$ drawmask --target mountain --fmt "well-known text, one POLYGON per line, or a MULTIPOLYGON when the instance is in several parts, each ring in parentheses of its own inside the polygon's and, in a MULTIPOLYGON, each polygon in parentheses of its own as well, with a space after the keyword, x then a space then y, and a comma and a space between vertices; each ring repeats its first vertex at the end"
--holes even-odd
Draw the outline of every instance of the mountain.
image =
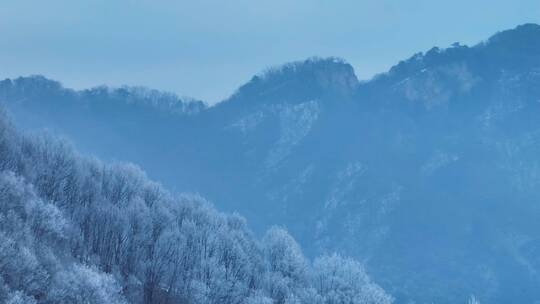
POLYGON ((247 227, 245 219, 236 214, 230 215, 219 213, 201 197, 171 194, 160 185, 148 179, 139 168, 131 164, 107 164, 80 156, 66 142, 50 136, 24 134, 14 129, 4 115, 0 112, 0 303, 12 304, 86 303, 90 304, 159 303, 198 303, 233 304, 297 303, 316 304, 344 302, 362 304, 390 304, 394 299, 371 280, 359 262, 336 254, 321 256, 312 262, 305 258, 298 244, 284 229, 276 227, 269 229, 262 240, 258 241, 247 227))
POLYGON ((32 79, 6 80, 0 84, 0 98, 22 128, 52 128, 71 138, 80 149, 107 159, 124 159, 140 164, 150 175, 176 191, 199 192, 225 210, 242 212, 258 234, 273 224, 286 226, 310 256, 336 250, 364 261, 370 274, 401 303, 460 303, 471 293, 486 303, 531 303, 540 300, 540 259, 540 211, 539 202, 540 102, 540 25, 526 24, 499 33, 473 47, 456 44, 448 48, 436 48, 415 55, 368 81, 359 82, 351 66, 342 60, 314 58, 277 67, 255 76, 227 99, 210 108, 195 102, 193 111, 168 111, 158 107, 146 107, 141 111, 121 95, 95 95, 67 90, 48 80, 39 86, 27 85, 32 79))

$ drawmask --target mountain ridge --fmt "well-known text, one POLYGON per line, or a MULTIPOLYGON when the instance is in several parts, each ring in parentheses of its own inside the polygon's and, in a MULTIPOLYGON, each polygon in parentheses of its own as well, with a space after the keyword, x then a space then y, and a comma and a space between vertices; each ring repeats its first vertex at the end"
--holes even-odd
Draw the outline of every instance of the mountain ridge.
MULTIPOLYGON (((155 98, 164 97, 174 99, 181 103, 191 104, 196 112, 217 106, 223 103, 245 98, 270 99, 275 90, 284 91, 283 87, 301 88, 302 94, 292 94, 283 101, 298 102, 297 98, 304 101, 317 97, 322 92, 336 94, 341 97, 349 97, 354 95, 360 90, 372 83, 396 78, 403 74, 417 73, 443 65, 454 64, 458 61, 466 65, 482 56, 495 57, 490 59, 505 63, 505 56, 522 56, 533 53, 516 66, 504 66, 501 68, 523 68, 527 66, 540 66, 540 59, 535 53, 540 53, 540 25, 532 23, 526 23, 511 29, 498 32, 487 39, 471 47, 457 43, 447 48, 434 47, 425 52, 420 52, 394 65, 387 71, 377 74, 369 80, 359 81, 352 66, 343 59, 336 57, 311 57, 304 60, 294 61, 268 68, 255 75, 227 98, 211 106, 206 106, 204 102, 190 97, 179 98, 176 94, 147 88, 143 86, 122 86, 118 87, 98 86, 87 89, 76 90, 64 87, 58 81, 49 79, 41 75, 35 75, 13 79, 6 78, 2 82, 25 82, 40 86, 45 90, 57 90, 91 94, 100 91, 106 91, 110 94, 120 93, 129 94, 142 99, 152 94, 155 98), (250 96, 255 92, 260 96, 250 96), (310 90, 311 94, 305 92, 310 90), (282 82, 287 79, 286 83, 282 82)), ((494 70, 489 70, 482 73, 482 77, 486 77, 494 70)))
POLYGON ((161 111, 169 111, 175 114, 194 114, 203 110, 208 107, 204 102, 188 97, 180 97, 173 93, 148 88, 140 86, 129 86, 111 87, 103 85, 85 89, 77 90, 65 87, 59 81, 50 79, 42 75, 31 75, 24 77, 18 77, 13 79, 7 78, 0 81, 0 85, 6 90, 11 90, 13 94, 23 93, 36 95, 51 94, 62 96, 71 95, 76 98, 84 99, 88 97, 100 95, 104 98, 109 98, 117 100, 125 99, 128 104, 131 103, 135 106, 152 107, 161 111))
POLYGON ((100 105, 94 108, 79 107, 76 99, 27 94, 9 95, 0 85, 0 93, 18 123, 36 128, 54 126, 86 151, 107 158, 128 160, 142 165, 151 176, 175 190, 202 193, 225 211, 238 211, 246 216, 258 233, 271 224, 284 225, 305 246, 308 255, 337 250, 365 261, 372 276, 401 303, 416 302, 458 303, 465 294, 476 294, 481 301, 491 303, 531 303, 540 298, 540 293, 534 287, 540 285, 540 272, 538 235, 540 166, 537 156, 540 149, 540 72, 540 54, 535 52, 537 25, 516 28, 472 47, 457 45, 444 49, 435 48, 415 55, 369 81, 356 82, 353 68, 339 59, 309 59, 272 70, 249 81, 228 99, 193 115, 168 115, 154 111, 132 111, 129 105, 119 111, 98 95, 87 104, 100 105), (530 46, 524 48, 515 37, 525 36, 530 46), (336 75, 318 75, 329 70, 336 75))

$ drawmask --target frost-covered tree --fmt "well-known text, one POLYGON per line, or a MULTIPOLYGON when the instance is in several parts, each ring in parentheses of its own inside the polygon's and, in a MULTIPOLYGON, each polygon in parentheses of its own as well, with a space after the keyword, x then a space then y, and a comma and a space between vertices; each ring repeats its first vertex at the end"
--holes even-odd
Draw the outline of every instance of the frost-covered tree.
POLYGON ((269 273, 268 280, 268 286, 271 295, 276 301, 276 303, 284 303, 291 302, 296 296, 294 291, 299 290, 305 286, 307 282, 307 262, 304 257, 299 246, 293 238, 282 228, 272 227, 266 234, 263 240, 264 251, 268 266, 269 273))
POLYGON ((392 302, 392 297, 385 293, 384 290, 370 280, 363 267, 358 261, 348 258, 344 258, 337 254, 321 256, 315 260, 313 268, 314 276, 314 285, 317 291, 323 298, 323 302, 329 304, 339 304, 343 303, 360 304, 374 303, 381 304, 392 302))
POLYGON ((480 304, 480 301, 473 295, 471 295, 468 300, 468 304, 480 304))
POLYGON ((119 304, 126 303, 122 296, 120 295, 121 289, 120 285, 116 282, 112 276, 96 271, 85 266, 75 265, 72 267, 64 270, 56 274, 49 291, 46 297, 48 302, 53 303, 102 303, 119 304))

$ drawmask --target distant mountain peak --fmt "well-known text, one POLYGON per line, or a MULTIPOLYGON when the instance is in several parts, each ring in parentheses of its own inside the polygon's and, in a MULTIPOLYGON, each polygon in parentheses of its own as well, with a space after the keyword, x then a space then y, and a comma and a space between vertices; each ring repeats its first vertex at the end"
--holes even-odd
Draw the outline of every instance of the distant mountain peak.
POLYGON ((502 43, 507 44, 522 43, 524 47, 535 45, 537 46, 540 45, 540 25, 532 23, 528 23, 526 24, 520 25, 513 29, 505 30, 497 33, 488 39, 487 44, 500 44, 502 43))
POLYGON ((64 90, 61 83, 57 81, 49 79, 41 75, 32 75, 25 77, 18 77, 14 79, 7 78, 0 81, 0 86, 5 87, 15 87, 23 91, 28 94, 33 92, 38 94, 42 94, 46 91, 59 91, 64 90))
POLYGON ((300 61, 293 62, 267 69, 262 73, 253 77, 250 81, 241 87, 230 99, 255 99, 262 102, 275 100, 275 96, 279 96, 282 101, 294 102, 298 102, 330 96, 347 96, 353 93, 359 83, 352 66, 342 59, 333 57, 327 58, 322 58, 315 57, 300 61))
POLYGON ((25 77, 19 77, 13 80, 8 78, 0 81, 0 100, 10 100, 19 96, 25 96, 20 100, 25 100, 31 97, 37 100, 42 100, 46 96, 52 97, 51 102, 58 101, 61 96, 71 96, 70 98, 82 100, 89 102, 95 103, 100 101, 119 104, 123 103, 130 106, 140 106, 168 113, 177 114, 196 114, 207 108, 207 105, 202 101, 188 97, 180 97, 173 93, 161 91, 140 86, 133 86, 111 87, 104 85, 82 90, 76 90, 64 87, 60 82, 53 80, 41 75, 33 75, 25 77))
POLYGON ((531 23, 520 25, 513 29, 502 31, 493 35, 488 39, 474 46, 463 45, 457 42, 446 48, 435 47, 425 52, 419 52, 394 66, 386 73, 379 74, 370 85, 382 82, 398 83, 411 78, 421 78, 425 75, 437 74, 448 81, 448 76, 455 82, 461 82, 465 78, 499 79, 501 75, 510 71, 516 74, 524 74, 540 69, 540 25, 531 23), (452 73, 461 70, 467 73, 452 73))
POLYGON ((358 84, 358 80, 355 74, 352 66, 343 59, 335 57, 321 58, 317 57, 313 57, 305 60, 287 63, 282 65, 270 68, 259 75, 254 77, 269 82, 282 77, 288 77, 292 76, 296 77, 311 76, 322 86, 327 88, 338 87, 342 87, 346 89, 353 88, 358 84))
POLYGON ((204 110, 207 106, 203 101, 188 97, 180 97, 174 93, 151 89, 141 86, 128 86, 116 87, 100 86, 80 91, 81 95, 95 97, 101 96, 121 101, 127 104, 143 106, 154 108, 161 111, 178 114, 196 114, 204 110))

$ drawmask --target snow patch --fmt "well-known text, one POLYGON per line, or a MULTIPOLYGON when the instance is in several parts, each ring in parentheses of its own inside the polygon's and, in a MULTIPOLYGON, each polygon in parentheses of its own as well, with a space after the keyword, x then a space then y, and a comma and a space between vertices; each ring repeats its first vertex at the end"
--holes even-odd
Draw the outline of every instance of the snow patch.
POLYGON ((303 138, 307 136, 320 115, 320 104, 315 100, 295 105, 283 105, 278 114, 279 120, 280 135, 278 140, 269 154, 265 162, 266 168, 273 168, 286 158, 291 153, 293 149, 303 138))
POLYGON ((240 119, 231 125, 232 129, 233 128, 239 129, 242 134, 245 135, 249 132, 256 128, 264 119, 266 114, 262 111, 258 111, 254 113, 246 116, 240 119))
POLYGON ((336 182, 335 182, 331 192, 324 204, 325 209, 334 209, 343 204, 347 193, 351 192, 353 190, 356 183, 357 179, 365 174, 366 169, 361 162, 353 162, 352 163, 348 163, 346 167, 337 174, 336 182))
POLYGON ((459 160, 459 156, 441 151, 438 151, 427 160, 421 168, 421 172, 423 176, 430 176, 436 171, 450 164, 459 160))

